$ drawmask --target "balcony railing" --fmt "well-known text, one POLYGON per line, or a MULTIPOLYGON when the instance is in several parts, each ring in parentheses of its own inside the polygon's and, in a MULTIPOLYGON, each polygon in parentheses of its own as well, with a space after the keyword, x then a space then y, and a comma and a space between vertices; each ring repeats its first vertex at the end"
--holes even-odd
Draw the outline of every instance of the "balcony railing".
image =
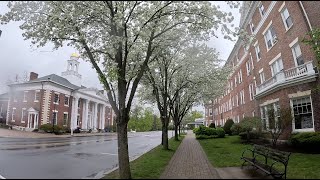
POLYGON ((283 70, 279 72, 272 77, 261 84, 257 86, 256 93, 257 95, 267 90, 280 84, 288 82, 293 81, 298 78, 311 76, 314 75, 315 75, 315 71, 313 67, 312 61, 310 61, 300 66, 299 66, 285 70, 283 70))

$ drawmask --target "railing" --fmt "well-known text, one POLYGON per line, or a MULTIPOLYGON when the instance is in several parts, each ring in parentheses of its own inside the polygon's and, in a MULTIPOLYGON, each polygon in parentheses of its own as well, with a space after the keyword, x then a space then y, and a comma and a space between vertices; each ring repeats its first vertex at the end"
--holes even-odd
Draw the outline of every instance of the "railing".
POLYGON ((310 61, 302 65, 279 72, 272 77, 261 84, 257 86, 257 92, 256 94, 262 93, 264 91, 272 87, 282 83, 287 82, 299 77, 314 75, 315 74, 315 70, 314 72, 312 61, 310 61))

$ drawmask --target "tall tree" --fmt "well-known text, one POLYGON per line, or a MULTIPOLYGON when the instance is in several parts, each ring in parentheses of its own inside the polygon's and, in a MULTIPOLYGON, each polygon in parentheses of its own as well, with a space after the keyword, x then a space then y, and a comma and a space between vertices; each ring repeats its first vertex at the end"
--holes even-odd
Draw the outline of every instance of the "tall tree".
MULTIPOLYGON (((233 17, 227 13, 223 12, 209 2, 167 1, 155 1, 149 2, 137 1, 26 1, 8 2, 9 12, 0 17, 2 24, 12 21, 22 21, 20 28, 24 31, 23 36, 27 39, 31 39, 31 43, 41 47, 50 43, 54 43, 54 49, 58 49, 64 45, 71 46, 79 51, 83 59, 91 63, 106 91, 110 103, 116 115, 117 132, 118 140, 119 168, 120 178, 126 179, 131 177, 129 162, 127 130, 130 109, 138 84, 153 56, 177 40, 174 37, 181 32, 194 36, 201 40, 206 40, 211 35, 215 35, 215 31, 221 27, 223 32, 231 32, 225 24, 232 21, 233 17)), ((230 3, 233 7, 238 4, 230 3)))

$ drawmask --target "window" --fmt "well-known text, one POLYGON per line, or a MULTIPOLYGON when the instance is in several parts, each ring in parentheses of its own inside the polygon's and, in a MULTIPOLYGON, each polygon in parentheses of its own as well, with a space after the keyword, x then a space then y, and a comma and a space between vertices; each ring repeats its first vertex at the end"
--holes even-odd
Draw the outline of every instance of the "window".
POLYGON ((255 115, 255 111, 252 111, 252 117, 256 116, 255 115))
POLYGON ((235 87, 237 87, 237 79, 236 75, 234 79, 235 83, 235 87))
POLYGON ((259 45, 258 44, 255 46, 255 50, 257 58, 257 62, 261 59, 261 55, 259 45))
POLYGON ((274 76, 282 70, 283 70, 283 66, 282 59, 279 59, 277 60, 270 65, 271 70, 272 74, 272 76, 274 76))
POLYGON ((261 107, 261 116, 263 128, 265 130, 269 129, 273 129, 277 128, 276 123, 280 117, 280 107, 278 102, 275 102, 261 107))
POLYGON ((263 17, 265 13, 263 4, 260 2, 259 9, 259 10, 261 17, 263 17))
POLYGON ((240 104, 245 104, 244 97, 244 90, 241 90, 240 93, 240 104))
POLYGON ((69 97, 67 96, 65 96, 64 101, 64 105, 68 106, 69 104, 69 97))
POLYGON ((27 102, 27 92, 29 91, 24 91, 23 102, 27 102))
POLYGON ((238 93, 236 96, 236 100, 237 108, 239 106, 239 102, 238 93))
POLYGON ((78 108, 80 108, 80 102, 81 102, 79 98, 78 103, 78 108))
POLYGON ((38 102, 40 99, 40 90, 36 90, 35 93, 35 98, 34 102, 38 102))
POLYGON ((295 60, 295 64, 298 66, 304 64, 304 60, 302 56, 301 50, 299 44, 295 44, 292 48, 292 50, 293 56, 295 60))
POLYGON ((15 122, 15 110, 17 109, 13 107, 12 110, 12 117, 11 121, 14 122, 15 122))
POLYGON ((267 31, 265 32, 264 37, 266 44, 266 46, 268 50, 272 47, 273 47, 276 42, 277 42, 277 38, 276 33, 272 25, 271 25, 267 31))
POLYGON ((59 104, 59 94, 56 94, 55 92, 54 97, 54 103, 59 104))
POLYGON ((265 80, 264 72, 262 71, 263 72, 259 72, 260 79, 261 83, 259 84, 262 84, 265 80))
POLYGON ((13 96, 14 103, 15 102, 17 102, 17 97, 15 93, 13 96))
POLYGON ((252 34, 254 33, 255 28, 253 23, 251 21, 250 25, 250 29, 252 34))
POLYGON ((255 93, 254 90, 254 86, 251 82, 251 84, 249 84, 249 92, 250 100, 253 100, 254 98, 255 93))
POLYGON ((247 76, 249 76, 251 73, 251 63, 249 59, 246 63, 247 76))
POLYGON ((209 109, 209 115, 212 116, 212 109, 209 109))
POLYGON ((22 108, 21 122, 21 123, 25 123, 25 121, 27 117, 26 108, 22 108))
POLYGON ((310 96, 306 97, 304 97, 297 99, 292 99, 292 106, 294 114, 294 130, 303 129, 313 128, 313 119, 312 108, 311 103, 310 96))
POLYGON ((52 117, 53 124, 57 125, 57 113, 59 112, 53 112, 52 117))
POLYGON ((67 126, 68 122, 68 113, 66 112, 64 112, 63 121, 63 126, 67 126))
POLYGON ((292 27, 293 24, 292 19, 289 13, 287 8, 284 8, 281 13, 282 19, 285 26, 286 31, 287 30, 291 27, 292 27))
POLYGON ((230 81, 231 90, 233 90, 233 81, 230 81))
POLYGON ((242 73, 241 68, 238 73, 239 83, 239 85, 242 81, 242 73))

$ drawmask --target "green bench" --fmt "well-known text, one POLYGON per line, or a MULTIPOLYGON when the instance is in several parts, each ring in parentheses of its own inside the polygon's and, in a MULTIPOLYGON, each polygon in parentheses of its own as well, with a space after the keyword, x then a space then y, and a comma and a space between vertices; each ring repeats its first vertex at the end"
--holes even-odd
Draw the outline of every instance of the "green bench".
POLYGON ((282 178, 286 179, 288 161, 291 154, 290 152, 285 152, 276 150, 259 145, 254 145, 252 149, 247 149, 243 151, 241 159, 244 161, 241 167, 242 168, 245 163, 248 163, 253 166, 257 169, 259 169, 268 175, 270 175, 274 178, 279 179, 277 178, 282 179, 282 178), (278 165, 275 164, 280 164, 278 165))

